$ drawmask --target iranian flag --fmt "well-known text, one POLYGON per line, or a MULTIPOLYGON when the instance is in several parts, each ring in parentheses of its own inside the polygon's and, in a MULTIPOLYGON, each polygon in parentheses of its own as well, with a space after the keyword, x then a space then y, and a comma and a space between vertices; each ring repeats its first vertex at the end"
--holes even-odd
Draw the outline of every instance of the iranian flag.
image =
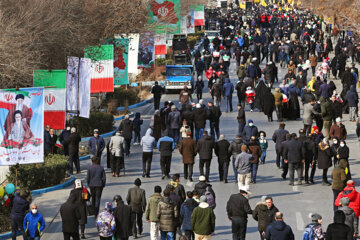
POLYGON ((194 5, 193 9, 194 11, 194 25, 197 26, 203 26, 205 25, 204 10, 204 5, 194 5))
POLYGON ((89 58, 92 60, 91 63, 92 74, 91 77, 91 93, 112 92, 114 91, 114 49, 113 45, 103 45, 99 46, 92 46, 85 49, 85 55, 84 53, 85 58, 89 58))
POLYGON ((166 55, 167 51, 166 46, 166 35, 165 33, 163 34, 156 34, 155 37, 155 55, 166 55))
POLYGON ((33 83, 34 81, 34 87, 44 87, 44 125, 48 125, 54 129, 65 129, 66 98, 66 70, 51 70, 53 71, 45 70, 34 70, 33 83))

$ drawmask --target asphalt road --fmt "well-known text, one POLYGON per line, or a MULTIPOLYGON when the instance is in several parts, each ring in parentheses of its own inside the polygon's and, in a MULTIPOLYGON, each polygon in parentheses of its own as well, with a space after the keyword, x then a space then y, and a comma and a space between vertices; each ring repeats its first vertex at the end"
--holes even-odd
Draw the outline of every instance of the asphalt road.
MULTIPOLYGON (((275 165, 275 157, 274 144, 271 140, 272 133, 278 128, 274 111, 274 122, 269 123, 266 116, 262 113, 256 112, 249 112, 246 105, 246 119, 253 119, 256 126, 267 133, 269 146, 265 165, 259 165, 257 183, 251 185, 252 196, 250 200, 250 205, 254 209, 261 196, 265 195, 273 197, 274 203, 284 214, 285 222, 291 226, 295 235, 296 239, 301 239, 304 227, 311 221, 309 214, 317 212, 323 216, 323 227, 325 230, 332 221, 333 216, 332 207, 332 192, 331 187, 321 185, 321 177, 322 171, 317 170, 315 180, 317 184, 309 186, 296 186, 292 187, 288 185, 288 180, 284 181, 280 176, 281 172, 275 165)), ((217 206, 215 210, 216 218, 216 229, 212 239, 232 239, 231 224, 226 215, 226 203, 230 195, 239 191, 234 181, 232 166, 229 170, 229 184, 219 182, 217 169, 218 165, 215 155, 211 165, 211 173, 210 180, 216 195, 217 206)), ((122 173, 120 178, 113 178, 107 169, 107 183, 102 196, 101 207, 107 201, 111 201, 114 195, 119 194, 125 199, 129 188, 133 186, 133 181, 142 175, 141 146, 132 146, 130 157, 125 159, 126 168, 125 175, 122 173)), ((39 204, 39 211, 45 215, 48 226, 42 239, 62 239, 61 224, 61 217, 57 213, 60 206, 68 196, 70 189, 66 189, 37 196, 33 199, 39 204)), ((359 144, 355 132, 355 123, 348 122, 348 115, 344 115, 345 122, 348 132, 348 138, 347 143, 350 148, 350 158, 351 172, 356 183, 360 183, 359 178, 359 144)), ((169 180, 161 180, 161 175, 158 150, 154 152, 152 165, 151 178, 142 179, 142 186, 146 191, 146 197, 149 198, 153 193, 154 185, 166 186, 169 180)), ((220 123, 220 129, 229 141, 233 140, 237 131, 236 111, 232 113, 223 113, 220 123)), ((173 154, 171 166, 171 174, 184 172, 180 154, 176 148, 173 154)), ((142 130, 143 135, 149 125, 150 118, 153 113, 153 105, 148 105, 134 111, 141 112, 145 121, 142 130)), ((257 228, 257 222, 249 215, 247 239, 254 240, 260 238, 257 228)), ((90 239, 97 239, 97 232, 94 218, 89 216, 86 228, 86 236, 90 239)), ((302 121, 300 120, 286 122, 286 129, 297 134, 302 125, 302 121)), ((162 102, 169 99, 178 105, 178 94, 163 95, 162 102)), ((236 85, 237 78, 235 72, 235 61, 230 66, 230 75, 232 82, 236 85)), ((150 225, 144 222, 144 232, 140 239, 150 239, 149 231, 150 225)), ((182 183, 186 190, 193 190, 193 183, 187 182, 182 178, 182 183)), ((198 162, 197 157, 194 169, 194 181, 199 177, 198 162)), ((285 70, 279 68, 279 80, 285 75, 285 70)), ((210 93, 205 93, 203 97, 206 102, 210 100, 210 93)), ((83 170, 90 164, 88 160, 81 163, 83 170)), ((234 93, 233 104, 236 110, 237 100, 236 93, 234 93)), ((84 170, 78 177, 83 179, 86 175, 84 170)), ((221 107, 224 112, 226 106, 224 100, 221 107)), ((101 164, 105 165, 107 161, 103 159, 101 164)), ((329 176, 333 169, 331 168, 329 172, 329 176)), ((335 84, 340 84, 338 79, 335 84)))

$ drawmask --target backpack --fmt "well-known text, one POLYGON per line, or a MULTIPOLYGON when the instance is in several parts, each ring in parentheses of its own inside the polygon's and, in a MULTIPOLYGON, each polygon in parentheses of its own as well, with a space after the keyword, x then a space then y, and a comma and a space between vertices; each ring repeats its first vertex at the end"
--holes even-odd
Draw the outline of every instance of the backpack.
POLYGON ((210 208, 215 209, 216 205, 215 198, 211 192, 209 190, 209 185, 208 187, 207 185, 206 190, 204 194, 205 195, 207 199, 207 203, 208 203, 210 208))
POLYGON ((315 240, 314 225, 310 224, 305 227, 303 236, 302 240, 315 240))

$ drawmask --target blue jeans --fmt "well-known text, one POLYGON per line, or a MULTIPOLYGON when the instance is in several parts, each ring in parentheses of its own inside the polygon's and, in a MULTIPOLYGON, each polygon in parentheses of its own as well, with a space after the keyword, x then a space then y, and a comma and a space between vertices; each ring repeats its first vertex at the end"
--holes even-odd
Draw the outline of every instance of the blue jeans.
POLYGON ((263 150, 261 155, 260 158, 260 162, 265 163, 266 154, 266 150, 263 150))
POLYGON ((195 135, 196 141, 197 141, 202 138, 203 133, 204 129, 205 128, 198 129, 200 128, 195 128, 195 135))
POLYGON ((232 163, 234 174, 236 184, 238 181, 238 175, 237 170, 235 166, 235 163, 236 157, 233 157, 232 162, 232 163))
POLYGON ((167 240, 165 239, 170 240, 175 240, 175 233, 173 232, 167 232, 161 231, 161 240, 167 240))
POLYGON ((255 163, 251 164, 251 180, 254 182, 256 182, 256 179, 258 167, 258 163, 255 163))
POLYGON ((218 140, 220 135, 219 124, 219 122, 210 122, 210 134, 213 141, 215 141, 215 133, 216 135, 216 140, 218 140))

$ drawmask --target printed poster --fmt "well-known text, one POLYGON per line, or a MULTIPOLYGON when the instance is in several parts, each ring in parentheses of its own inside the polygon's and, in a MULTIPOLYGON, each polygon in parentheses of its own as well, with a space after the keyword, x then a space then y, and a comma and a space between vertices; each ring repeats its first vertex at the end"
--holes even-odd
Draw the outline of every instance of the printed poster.
POLYGON ((165 33, 176 34, 180 33, 180 21, 181 7, 180 0, 151 0, 149 4, 149 24, 154 26, 155 33, 165 33))
POLYGON ((154 64, 155 56, 155 42, 154 33, 150 32, 146 32, 148 33, 142 33, 140 37, 139 43, 138 56, 138 68, 149 68, 154 64))
POLYGON ((120 85, 125 85, 129 84, 128 73, 128 63, 129 43, 129 39, 127 38, 115 38, 114 41, 114 84, 115 86, 120 85))

